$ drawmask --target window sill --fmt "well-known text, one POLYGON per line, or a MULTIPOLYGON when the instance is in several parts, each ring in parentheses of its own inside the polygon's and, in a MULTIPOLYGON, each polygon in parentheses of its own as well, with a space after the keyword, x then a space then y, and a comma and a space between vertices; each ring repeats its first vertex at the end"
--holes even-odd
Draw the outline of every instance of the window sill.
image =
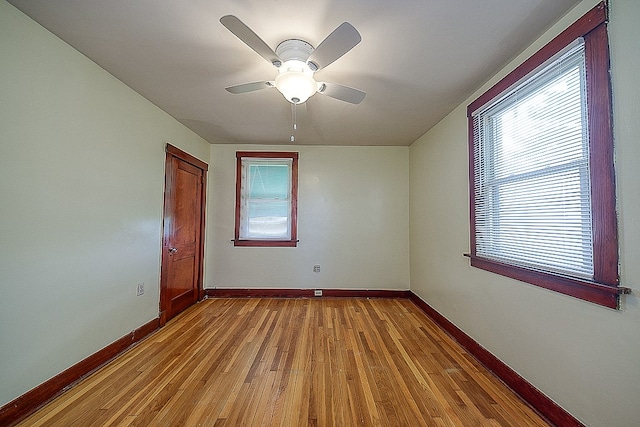
POLYGON ((233 239, 234 246, 249 247, 297 247, 298 240, 249 240, 233 239))
POLYGON ((614 285, 608 285, 579 279, 556 275, 544 272, 514 266, 482 258, 469 254, 464 254, 471 259, 471 266, 528 283, 540 287, 551 290, 600 305, 615 309, 619 308, 620 295, 630 293, 630 289, 614 285))

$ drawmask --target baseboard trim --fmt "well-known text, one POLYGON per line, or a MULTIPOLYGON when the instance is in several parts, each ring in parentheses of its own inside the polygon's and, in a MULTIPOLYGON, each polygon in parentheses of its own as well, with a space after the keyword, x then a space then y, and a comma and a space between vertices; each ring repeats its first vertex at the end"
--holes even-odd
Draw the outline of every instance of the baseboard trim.
POLYGON ((159 328, 159 319, 156 318, 134 330, 111 344, 79 362, 57 375, 8 403, 0 408, 0 425, 7 426, 14 425, 34 412, 39 408, 57 396, 79 380, 83 378, 114 358, 121 353, 159 328))
POLYGON ((518 374, 434 309, 411 291, 409 298, 424 312, 452 337, 469 353, 473 356, 497 377, 501 380, 533 408, 554 425, 572 427, 585 427, 582 423, 571 415, 518 374))
MULTIPOLYGON (((288 289, 230 288, 216 288, 214 289, 205 289, 205 296, 211 298, 215 297, 224 298, 314 298, 314 289, 288 289)), ((322 289, 322 297, 348 297, 371 298, 409 298, 411 292, 407 290, 368 290, 364 289, 360 290, 338 289, 322 289)))

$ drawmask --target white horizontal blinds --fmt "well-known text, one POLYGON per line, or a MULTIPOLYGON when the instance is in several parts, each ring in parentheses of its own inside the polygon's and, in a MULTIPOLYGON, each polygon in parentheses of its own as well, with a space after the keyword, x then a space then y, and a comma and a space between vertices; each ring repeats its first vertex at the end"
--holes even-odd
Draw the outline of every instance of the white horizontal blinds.
POLYGON ((587 128, 584 53, 584 43, 580 40, 550 63, 520 84, 506 96, 474 113, 474 158, 476 256, 525 267, 589 279, 593 279, 593 263, 589 152, 587 128))
POLYGON ((241 158, 242 169, 241 174, 241 194, 240 239, 291 239, 291 181, 292 159, 278 159, 250 158, 241 158))

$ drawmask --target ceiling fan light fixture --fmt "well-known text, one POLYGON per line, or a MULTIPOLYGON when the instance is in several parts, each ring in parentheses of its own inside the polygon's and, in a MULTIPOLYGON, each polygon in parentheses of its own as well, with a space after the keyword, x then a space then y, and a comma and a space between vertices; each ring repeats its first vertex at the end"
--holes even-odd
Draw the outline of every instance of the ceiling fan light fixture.
POLYGON ((220 22, 232 33, 264 59, 275 66, 279 70, 274 82, 267 81, 247 83, 224 88, 232 94, 239 94, 274 87, 293 105, 305 103, 309 97, 318 92, 328 97, 354 104, 359 104, 364 98, 366 93, 357 89, 333 83, 318 83, 314 78, 314 73, 324 68, 338 59, 355 47, 363 39, 357 31, 349 22, 344 22, 331 33, 315 48, 306 41, 299 39, 287 39, 278 44, 275 51, 250 28, 234 15, 226 15, 220 18, 220 22))
POLYGON ((294 104, 300 104, 304 102, 317 91, 318 85, 313 76, 313 72, 306 63, 298 60, 290 60, 281 65, 279 72, 275 79, 275 85, 279 92, 290 102, 294 104))

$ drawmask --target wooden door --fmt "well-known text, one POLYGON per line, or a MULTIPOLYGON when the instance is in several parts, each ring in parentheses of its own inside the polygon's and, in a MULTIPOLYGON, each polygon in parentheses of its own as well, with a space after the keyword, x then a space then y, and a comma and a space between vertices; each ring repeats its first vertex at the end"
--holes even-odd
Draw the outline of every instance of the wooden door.
POLYGON ((202 278, 203 264, 205 197, 207 164, 172 146, 167 143, 165 173, 165 193, 163 227, 162 263, 160 294, 160 324, 163 325, 169 320, 199 300, 203 296, 202 278))

